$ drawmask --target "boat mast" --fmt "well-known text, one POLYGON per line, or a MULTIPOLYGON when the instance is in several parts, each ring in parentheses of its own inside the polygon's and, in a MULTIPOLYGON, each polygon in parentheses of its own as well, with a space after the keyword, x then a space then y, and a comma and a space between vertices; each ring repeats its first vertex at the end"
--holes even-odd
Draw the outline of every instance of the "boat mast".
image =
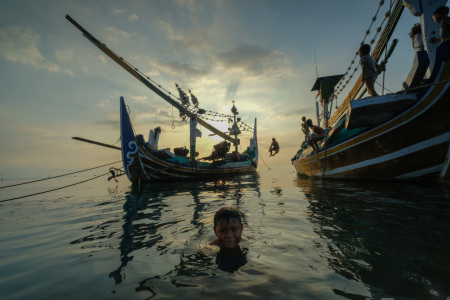
POLYGON ((197 121, 198 119, 197 114, 193 114, 193 115, 190 119, 190 155, 191 161, 195 161, 196 153, 196 139, 197 137, 201 137, 201 131, 197 129, 197 121))
POLYGON ((233 106, 231 110, 234 116, 234 120, 230 133, 230 135, 234 135, 235 136, 234 140, 235 148, 235 152, 238 153, 238 148, 239 140, 237 137, 241 132, 237 124, 236 116, 238 115, 238 111, 234 104, 235 101, 233 99, 233 106))
MULTIPOLYGON (((188 110, 179 103, 166 94, 143 76, 139 73, 138 69, 134 68, 129 64, 125 60, 110 49, 103 43, 102 43, 86 30, 84 28, 68 15, 66 15, 66 19, 74 25, 78 29, 82 32, 85 37, 89 40, 104 53, 108 56, 132 75, 158 95, 181 112, 192 118, 194 114, 188 110)), ((216 128, 211 125, 200 118, 197 118, 198 123, 202 125, 202 126, 228 141, 235 143, 235 139, 216 128)))

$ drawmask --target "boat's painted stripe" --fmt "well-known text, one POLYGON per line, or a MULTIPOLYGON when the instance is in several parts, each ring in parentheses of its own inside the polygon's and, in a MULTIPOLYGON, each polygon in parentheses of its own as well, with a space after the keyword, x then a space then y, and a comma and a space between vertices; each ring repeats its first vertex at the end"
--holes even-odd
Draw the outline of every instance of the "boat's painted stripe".
MULTIPOLYGON (((354 138, 342 144, 326 150, 326 154, 328 157, 330 156, 346 150, 351 147, 358 145, 367 141, 378 137, 390 131, 394 130, 422 114, 426 111, 438 101, 450 86, 450 81, 446 84, 439 84, 430 88, 429 90, 417 104, 394 119, 390 122, 379 127, 375 128, 368 132, 354 138)), ((305 158, 302 164, 308 163, 324 157, 325 152, 321 151, 316 155, 312 155, 311 157, 305 158)), ((450 64, 446 64, 443 66, 438 77, 439 79, 443 75, 450 76, 450 64)))
POLYGON ((159 159, 149 153, 141 146, 139 149, 139 162, 145 177, 151 180, 153 179, 176 178, 190 178, 232 174, 245 173, 251 172, 257 170, 251 165, 251 161, 247 162, 243 162, 231 163, 232 167, 228 163, 228 166, 220 166, 209 168, 182 166, 175 165, 159 159))
MULTIPOLYGON (((344 172, 377 164, 381 163, 401 157, 424 149, 443 143, 450 141, 450 132, 441 135, 433 138, 402 149, 398 151, 382 156, 364 161, 355 164, 349 165, 325 172, 326 175, 333 175, 344 172)), ((321 176, 323 172, 322 171, 315 174, 315 176, 321 176)))
POLYGON ((415 178, 426 175, 435 173, 439 173, 442 169, 443 168, 443 164, 439 164, 431 167, 420 170, 417 170, 413 172, 408 173, 395 177, 395 179, 408 179, 415 178))

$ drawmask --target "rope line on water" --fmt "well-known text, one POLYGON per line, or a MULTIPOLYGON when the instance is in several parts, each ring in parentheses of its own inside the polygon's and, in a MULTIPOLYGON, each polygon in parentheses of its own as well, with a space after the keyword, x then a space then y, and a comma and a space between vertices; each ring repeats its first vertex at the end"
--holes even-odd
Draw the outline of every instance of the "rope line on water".
POLYGON ((10 199, 0 200, 0 203, 19 199, 28 197, 42 194, 58 190, 72 186, 86 182, 109 174, 111 173, 109 172, 107 173, 90 178, 86 180, 85 180, 75 183, 61 187, 45 191, 31 194, 23 196, 11 198, 10 199))
POLYGON ((269 171, 270 169, 270 168, 264 160, 260 153, 258 151, 259 156, 262 160, 268 169, 269 171))
POLYGON ((96 167, 91 168, 79 171, 69 173, 61 175, 50 177, 42 179, 35 180, 22 183, 5 186, 0 187, 0 189, 17 186, 33 183, 46 180, 57 178, 70 175, 87 171, 95 169, 117 163, 122 162, 122 160, 96 167))

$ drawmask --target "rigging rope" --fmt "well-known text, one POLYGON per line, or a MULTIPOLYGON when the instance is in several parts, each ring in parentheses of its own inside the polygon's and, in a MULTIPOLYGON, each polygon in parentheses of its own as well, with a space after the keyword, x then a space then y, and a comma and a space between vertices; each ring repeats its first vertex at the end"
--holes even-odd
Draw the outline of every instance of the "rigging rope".
POLYGON ((91 170, 117 163, 122 162, 122 160, 96 167, 91 168, 79 171, 69 173, 61 175, 50 177, 42 179, 35 180, 22 183, 5 186, 0 187, 0 189, 2 189, 17 186, 33 183, 47 180, 61 177, 75 174, 91 170))
MULTIPOLYGON (((386 90, 390 93, 394 93, 388 89, 384 86, 384 82, 383 80, 383 85, 375 81, 375 83, 379 85, 379 86, 383 88, 383 91, 385 89, 386 90)), ((384 91, 383 92, 384 94, 384 91)))
MULTIPOLYGON (((353 72, 345 82, 346 77, 349 73, 351 70, 353 64, 354 64, 359 53, 357 51, 347 70, 347 71, 338 83, 335 88, 335 94, 337 95, 341 93, 342 91, 353 77, 359 67, 359 65, 358 65, 354 68, 353 72), (343 85, 341 88, 339 86, 343 85)), ((376 30, 376 32, 373 38, 370 42, 369 44, 372 45, 380 32, 385 21, 390 17, 390 14, 393 4, 392 0, 390 4, 389 10, 385 13, 384 18, 380 25, 376 30)), ((367 37, 370 33, 370 30, 376 19, 381 7, 384 3, 384 0, 380 1, 379 6, 373 18, 368 30, 367 30, 363 40, 360 44, 361 47, 364 43, 367 37)))
MULTIPOLYGON (((383 72, 383 78, 382 83, 383 81, 382 88, 382 95, 384 95, 385 85, 385 76, 386 72, 383 72)), ((386 42, 385 53, 384 61, 386 62, 387 60, 388 45, 386 42)), ((391 13, 392 4, 393 0, 390 0, 389 17, 390 19, 391 13)))
POLYGON ((172 123, 171 128, 174 129, 175 129, 175 124, 173 110, 173 105, 171 106, 172 108, 172 123))

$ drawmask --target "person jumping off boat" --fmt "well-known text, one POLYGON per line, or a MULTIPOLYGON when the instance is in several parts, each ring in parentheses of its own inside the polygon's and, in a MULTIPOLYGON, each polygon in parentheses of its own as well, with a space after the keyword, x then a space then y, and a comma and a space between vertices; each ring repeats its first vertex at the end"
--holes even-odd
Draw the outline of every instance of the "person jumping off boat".
POLYGON ((312 152, 314 153, 319 151, 319 147, 318 146, 317 141, 323 138, 324 136, 324 129, 319 126, 314 125, 313 126, 311 118, 306 121, 308 127, 311 128, 311 129, 313 133, 309 136, 308 141, 309 145, 310 144, 314 151, 312 152))
POLYGON ((307 137, 310 133, 310 131, 308 125, 306 123, 306 117, 304 116, 302 117, 302 121, 301 128, 302 126, 302 131, 305 135, 305 139, 306 141, 307 137))
POLYGON ((269 149, 270 155, 271 156, 269 157, 274 156, 278 153, 280 148, 278 143, 274 137, 272 140, 272 141, 271 145, 269 149), (275 153, 271 153, 274 151, 275 151, 275 153))
POLYGON ((374 60, 370 54, 371 47, 367 44, 363 44, 359 49, 360 63, 362 71, 362 82, 365 83, 368 92, 371 97, 376 97, 378 95, 375 90, 374 86, 377 76, 376 68, 381 71, 385 71, 385 68, 377 64, 374 60))

